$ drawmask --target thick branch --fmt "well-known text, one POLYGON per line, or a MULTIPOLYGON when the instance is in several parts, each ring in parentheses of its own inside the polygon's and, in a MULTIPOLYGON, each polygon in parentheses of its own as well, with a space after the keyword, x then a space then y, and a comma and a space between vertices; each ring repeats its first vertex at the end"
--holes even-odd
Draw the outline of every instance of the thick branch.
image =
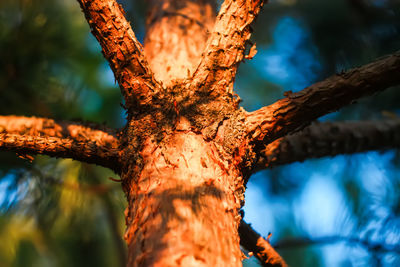
POLYGON ((280 255, 274 249, 267 240, 266 240, 259 234, 248 224, 242 220, 239 226, 240 243, 245 249, 254 253, 257 258, 264 267, 286 267, 287 265, 280 255))
POLYGON ((370 95, 374 93, 395 85, 400 84, 400 51, 388 56, 377 60, 369 64, 333 76, 323 81, 317 83, 297 93, 288 93, 286 98, 280 100, 271 105, 262 108, 254 112, 249 113, 247 117, 247 131, 251 140, 256 142, 264 140, 264 144, 272 141, 294 131, 301 129, 320 116, 336 110, 351 103, 362 96, 370 95))
POLYGON ((32 118, 13 116, 0 116, 0 149, 14 151, 21 154, 42 154, 57 157, 70 158, 89 163, 93 163, 113 169, 114 171, 118 171, 119 167, 118 158, 118 152, 119 142, 116 136, 116 132, 103 126, 99 126, 95 129, 93 124, 82 124, 70 122, 63 122, 57 123, 53 120, 33 117, 32 118))
POLYGON ((350 122, 324 123, 317 123, 310 126, 297 133, 280 138, 269 144, 261 151, 259 160, 255 169, 261 169, 308 159, 341 154, 348 154, 373 150, 380 150, 400 147, 400 120, 386 120, 384 121, 350 122))
POLYGON ((144 51, 157 80, 162 81, 164 85, 170 85, 173 80, 186 78, 194 73, 195 69, 198 65, 207 40, 214 24, 215 16, 215 0, 200 0, 196 1, 190 0, 186 1, 178 0, 151 0, 149 3, 149 12, 146 20, 147 24, 147 29, 146 38, 144 44, 144 51))
POLYGON ((194 81, 200 85, 198 87, 202 86, 218 92, 223 95, 225 94, 232 95, 233 91, 233 83, 239 63, 243 60, 246 44, 250 38, 252 29, 250 27, 259 13, 264 2, 263 0, 225 0, 221 8, 216 20, 213 32, 207 42, 206 48, 201 62, 194 75, 194 81))
POLYGON ((159 90, 159 86, 156 82, 145 58, 143 54, 142 47, 136 38, 134 33, 129 23, 126 19, 122 7, 114 0, 78 0, 95 37, 96 37, 102 48, 103 54, 108 61, 120 86, 123 95, 128 109, 133 108, 138 104, 145 104, 149 102, 154 91, 159 90))

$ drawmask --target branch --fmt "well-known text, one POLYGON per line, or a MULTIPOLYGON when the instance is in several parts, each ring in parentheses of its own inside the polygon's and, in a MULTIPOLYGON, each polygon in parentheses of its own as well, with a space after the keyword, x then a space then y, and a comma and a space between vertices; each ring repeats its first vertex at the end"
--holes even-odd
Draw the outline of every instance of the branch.
POLYGON ((16 116, 0 116, 0 149, 5 150, 14 151, 23 155, 28 154, 42 154, 56 157, 69 158, 89 163, 93 163, 110 168, 117 172, 119 171, 118 152, 119 142, 116 136, 116 132, 103 126, 95 126, 91 124, 86 125, 72 122, 64 122, 56 123, 54 120, 34 117, 29 118, 16 116), (93 128, 98 127, 98 129, 93 128))
POLYGON ((278 139, 269 144, 261 151, 259 160, 255 168, 257 170, 298 161, 303 161, 310 158, 316 158, 341 154, 349 154, 373 150, 380 150, 400 147, 400 120, 386 120, 384 121, 348 122, 326 123, 315 123, 301 131, 278 139))
POLYGON ((363 246, 365 248, 370 251, 381 252, 392 252, 400 254, 400 246, 396 244, 396 245, 382 243, 370 241, 371 240, 362 239, 354 237, 332 236, 325 236, 327 237, 309 238, 308 237, 289 239, 283 240, 279 242, 275 245, 275 248, 284 249, 300 247, 314 245, 320 245, 336 243, 340 242, 344 242, 363 246))
POLYGON ((206 48, 199 66, 193 76, 195 83, 200 84, 196 87, 205 87, 224 95, 232 96, 233 92, 233 83, 239 63, 243 60, 246 44, 250 38, 252 29, 251 25, 254 21, 259 13, 264 3, 264 0, 225 0, 221 8, 216 20, 213 32, 207 42, 206 48))
POLYGON ((323 81, 317 83, 299 92, 295 93, 288 92, 285 98, 278 101, 271 105, 262 108, 256 111, 249 113, 247 117, 247 132, 251 141, 268 143, 289 133, 303 128, 317 118, 351 103, 363 96, 369 95, 395 85, 400 84, 400 51, 391 55, 377 60, 371 63, 331 77, 323 81))
POLYGON ((266 240, 259 234, 255 230, 251 228, 251 226, 242 220, 239 226, 240 245, 244 247, 245 249, 254 253, 257 258, 264 267, 287 267, 287 265, 280 255, 274 249, 267 240, 266 240))
POLYGON ((160 87, 155 80, 146 60, 143 54, 142 47, 136 38, 134 33, 129 23, 124 16, 124 11, 120 5, 114 0, 78 0, 94 35, 102 47, 103 54, 108 61, 120 86, 123 95, 128 109, 136 107, 138 105, 143 105, 150 102, 152 94, 160 89, 160 87))
POLYGON ((185 1, 184 5, 181 0, 150 0, 148 4, 148 15, 146 20, 147 30, 144 46, 145 53, 157 80, 162 81, 164 85, 171 85, 174 80, 187 78, 193 74, 200 61, 202 52, 204 51, 206 42, 214 25, 215 15, 215 0, 185 1))

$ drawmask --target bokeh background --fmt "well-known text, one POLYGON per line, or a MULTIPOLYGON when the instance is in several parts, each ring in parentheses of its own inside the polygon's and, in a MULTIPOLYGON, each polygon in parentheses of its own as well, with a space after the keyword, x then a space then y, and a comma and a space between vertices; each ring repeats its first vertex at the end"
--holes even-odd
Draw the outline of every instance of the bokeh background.
MULTIPOLYGON (((308 160, 256 173, 249 181, 246 195, 245 218, 255 229, 265 236, 271 233, 270 241, 291 266, 400 266, 400 158, 397 149, 330 158, 308 160)), ((124 266, 126 251, 123 239, 125 199, 118 183, 111 181, 108 177, 119 178, 112 172, 103 168, 74 161, 37 156, 32 163, 11 153, 0 152, 0 267, 19 266, 124 266)), ((69 120, 88 120, 118 128, 124 126, 125 114, 120 105, 122 100, 112 73, 102 56, 100 47, 92 36, 77 2, 73 0, 0 0, 0 114, 32 115, 69 120)), ((255 26, 252 41, 256 43, 258 52, 254 59, 241 65, 236 84, 236 90, 243 100, 242 106, 250 111, 272 103, 283 96, 283 91, 297 91, 332 74, 367 63, 376 58, 400 49, 400 0, 343 0, 331 1, 309 0, 269 0, 255 26)), ((387 118, 397 118, 400 114, 400 92, 398 87, 365 99, 320 119, 333 121, 350 120, 381 120, 387 118)), ((126 0, 121 2, 139 39, 143 40, 144 28, 145 1, 126 0)), ((258 266, 254 257, 244 261, 244 266, 258 266)))

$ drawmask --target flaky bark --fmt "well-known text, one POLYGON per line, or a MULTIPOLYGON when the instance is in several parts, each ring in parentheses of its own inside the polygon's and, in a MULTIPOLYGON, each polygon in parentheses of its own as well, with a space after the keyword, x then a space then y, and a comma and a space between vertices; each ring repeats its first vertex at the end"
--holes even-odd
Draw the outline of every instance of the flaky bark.
POLYGON ((242 220, 239 227, 240 243, 245 249, 253 253, 264 267, 287 267, 286 263, 283 259, 275 250, 267 240, 266 240, 259 234, 248 224, 242 220))
POLYGON ((178 0, 168 0, 162 1, 156 0, 152 0, 148 2, 149 8, 148 15, 146 20, 147 28, 146 38, 144 44, 144 51, 157 80, 162 81, 165 86, 171 86, 173 80, 188 78, 194 73, 195 69, 198 65, 208 37, 213 27, 215 18, 215 0, 186 1, 178 0))
POLYGON ((128 266, 241 266, 241 258, 237 229, 240 218, 238 211, 241 205, 243 186, 243 181, 237 169, 227 163, 216 144, 205 141, 203 136, 186 129, 174 133, 158 144, 155 140, 146 142, 141 153, 142 167, 136 177, 125 177, 135 172, 123 173, 124 187, 128 197, 128 205, 126 221, 128 227, 125 237, 129 247, 129 255, 128 266))
POLYGON ((233 84, 239 63, 244 59, 244 55, 246 44, 250 38, 251 34, 251 25, 254 21, 259 13, 265 0, 225 0, 221 7, 212 33, 207 43, 201 62, 194 75, 194 82, 199 87, 205 87, 222 95, 232 96, 233 92, 233 84))
POLYGON ((291 132, 295 131, 304 127, 317 118, 351 103, 361 97, 369 95, 400 83, 400 51, 388 56, 377 60, 369 64, 332 76, 325 80, 312 85, 301 91, 296 93, 287 92, 287 97, 278 101, 275 103, 248 114, 247 119, 247 131, 252 140, 268 143, 291 132))
POLYGON ((129 23, 126 19, 122 7, 114 0, 78 0, 94 35, 96 37, 102 48, 103 55, 108 61, 120 86, 123 95, 125 99, 125 104, 128 109, 136 108, 141 105, 148 102, 154 92, 159 90, 159 86, 155 80, 146 59, 143 54, 143 50, 141 45, 137 40, 133 31, 129 23))
POLYGON ((334 156, 340 154, 348 154, 373 150, 380 150, 400 147, 400 120, 386 120, 382 121, 351 122, 321 123, 316 123, 308 127, 297 133, 280 138, 269 144, 261 151, 259 160, 256 166, 256 170, 299 161, 303 161, 310 158, 315 158, 329 156, 334 156))
POLYGON ((32 117, 10 116, 0 116, 0 149, 14 151, 21 154, 43 154, 56 157, 70 158, 89 163, 93 163, 113 169, 115 171, 119 171, 118 152, 119 141, 116 137, 116 132, 103 126, 96 126, 93 124, 86 124, 70 122, 56 122, 50 119, 32 117))

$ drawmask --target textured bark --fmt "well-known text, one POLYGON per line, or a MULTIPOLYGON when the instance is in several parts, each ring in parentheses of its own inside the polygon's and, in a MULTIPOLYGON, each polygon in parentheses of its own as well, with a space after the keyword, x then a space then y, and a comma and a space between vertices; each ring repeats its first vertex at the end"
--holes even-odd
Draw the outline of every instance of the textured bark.
POLYGON ((96 37, 102 48, 103 55, 108 61, 120 86, 123 95, 125 99, 125 104, 128 109, 138 108, 146 100, 151 99, 152 95, 159 90, 159 86, 156 82, 144 56, 142 46, 137 40, 133 31, 129 23, 124 16, 124 12, 121 6, 114 0, 78 0, 94 35, 96 37))
POLYGON ((400 51, 388 56, 377 60, 371 63, 334 76, 310 86, 299 92, 295 93, 288 92, 286 98, 280 100, 275 103, 248 114, 247 121, 248 133, 255 142, 264 140, 264 143, 268 143, 289 133, 303 128, 317 118, 351 103, 363 96, 369 95, 400 83, 400 51))
POLYGON ((244 54, 247 42, 250 38, 252 30, 251 25, 254 21, 259 13, 265 0, 225 0, 221 7, 212 33, 207 43, 201 62, 194 75, 194 82, 200 87, 205 87, 222 95, 232 96, 233 92, 233 84, 239 63, 244 59, 244 54))
POLYGON ((287 267, 286 263, 283 259, 275 250, 267 240, 266 240, 259 234, 248 224, 242 220, 239 226, 240 244, 247 250, 253 253, 264 267, 287 267))
POLYGON ((234 165, 230 165, 218 144, 205 140, 204 137, 178 125, 179 130, 159 143, 148 138, 141 153, 142 168, 137 173, 131 172, 123 173, 124 188, 128 198, 128 207, 126 214, 127 231, 125 237, 129 247, 128 266, 241 266, 241 255, 237 230, 240 217, 237 212, 241 206, 243 198, 243 180, 238 169, 234 165))
POLYGON ((144 44, 144 51, 157 80, 162 81, 165 87, 173 84, 173 80, 189 78, 194 73, 195 69, 198 65, 207 40, 214 24, 215 16, 215 0, 184 1, 180 0, 168 0, 162 1, 156 0, 152 0, 148 2, 149 8, 147 19, 147 29, 146 38, 144 44))
POLYGON ((115 171, 119 171, 118 154, 119 141, 116 137, 116 131, 112 130, 100 125, 76 123, 72 122, 56 122, 50 119, 32 117, 8 116, 0 116, 0 149, 14 151, 23 154, 43 154, 56 157, 70 158, 89 163, 93 163, 113 169, 115 171), (98 128, 99 129, 91 128, 89 126, 98 128))
POLYGON ((374 150, 380 150, 400 147, 400 120, 386 120, 384 121, 350 122, 324 123, 316 123, 308 127, 297 133, 280 138, 269 144, 261 151, 260 158, 255 168, 257 170, 308 159, 329 156, 334 156, 340 154, 349 154, 374 150))

